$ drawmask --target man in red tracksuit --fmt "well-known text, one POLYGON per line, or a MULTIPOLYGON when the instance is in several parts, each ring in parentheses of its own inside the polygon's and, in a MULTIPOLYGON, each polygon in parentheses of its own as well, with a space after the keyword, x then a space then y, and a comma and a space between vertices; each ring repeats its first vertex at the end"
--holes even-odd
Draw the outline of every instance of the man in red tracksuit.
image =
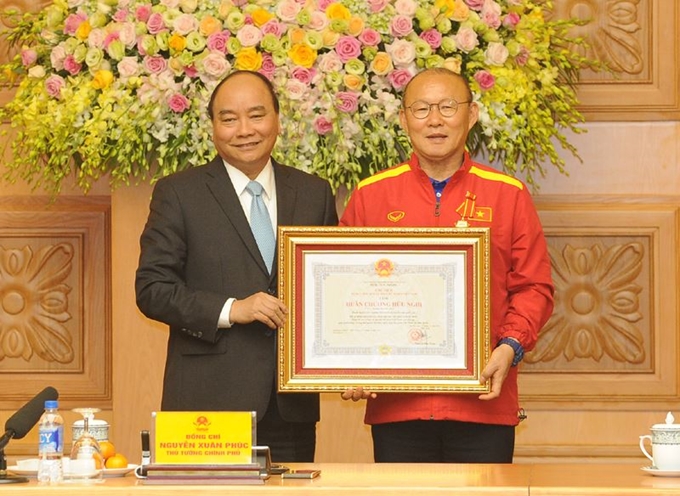
POLYGON ((491 238, 491 342, 495 347, 482 374, 482 381, 491 380, 491 391, 486 394, 373 393, 359 388, 346 390, 343 399, 367 399, 365 422, 372 425, 375 462, 443 462, 512 463, 518 413, 517 365, 525 352, 534 348, 539 331, 551 315, 553 304, 553 288, 550 263, 542 228, 528 191, 521 181, 472 161, 464 148, 468 133, 477 121, 478 109, 465 78, 445 69, 428 69, 416 75, 405 89, 400 119, 415 151, 409 161, 378 173, 360 183, 354 191, 340 222, 343 226, 452 227, 462 219, 472 227, 489 227, 491 238))

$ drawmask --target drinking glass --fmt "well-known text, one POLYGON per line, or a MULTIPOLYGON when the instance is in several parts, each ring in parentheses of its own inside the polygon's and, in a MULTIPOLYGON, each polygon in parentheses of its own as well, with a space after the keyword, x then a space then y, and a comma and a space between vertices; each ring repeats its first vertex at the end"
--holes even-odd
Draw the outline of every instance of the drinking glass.
POLYGON ((78 408, 71 410, 83 416, 83 431, 79 438, 74 441, 71 452, 68 470, 65 474, 65 479, 70 481, 95 482, 102 480, 104 462, 99 444, 95 437, 89 431, 89 425, 95 414, 101 410, 97 408, 78 408))

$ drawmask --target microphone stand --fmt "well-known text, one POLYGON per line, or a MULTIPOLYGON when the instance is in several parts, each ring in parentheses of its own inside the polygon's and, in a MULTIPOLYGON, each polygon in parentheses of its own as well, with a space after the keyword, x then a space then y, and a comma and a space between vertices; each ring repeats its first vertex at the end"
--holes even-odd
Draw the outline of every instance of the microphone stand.
POLYGON ((24 483, 30 481, 25 477, 21 477, 10 474, 7 473, 7 464, 5 455, 4 448, 0 448, 0 484, 13 483, 24 483))

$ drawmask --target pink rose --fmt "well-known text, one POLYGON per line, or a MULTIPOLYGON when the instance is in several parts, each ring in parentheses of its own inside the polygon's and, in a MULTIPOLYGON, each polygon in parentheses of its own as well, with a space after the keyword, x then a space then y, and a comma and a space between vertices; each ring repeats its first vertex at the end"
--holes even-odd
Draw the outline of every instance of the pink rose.
POLYGON ((495 42, 490 42, 485 52, 485 60, 486 64, 491 65, 502 66, 508 58, 509 52, 507 48, 501 43, 495 42))
POLYGON ((323 12, 325 12, 327 8, 330 4, 335 3, 336 0, 319 0, 317 3, 318 9, 323 12))
POLYGON ((190 102, 183 94, 179 93, 173 93, 168 100, 168 105, 171 110, 176 113, 182 113, 190 108, 190 102))
POLYGON ((480 11, 483 5, 485 0, 465 0, 465 2, 471 9, 476 11, 480 11))
POLYGON ((407 35, 413 31, 413 26, 411 18, 401 14, 394 17, 391 22, 390 27, 391 34, 395 37, 403 37, 407 35))
POLYGON ((73 36, 76 32, 79 26, 87 19, 87 15, 82 12, 77 13, 69 15, 66 19, 64 25, 64 30, 63 28, 65 34, 73 36))
POLYGON ((137 37, 135 30, 135 24, 131 22, 127 22, 122 24, 119 32, 119 38, 122 43, 126 45, 126 47, 131 48, 135 45, 137 37))
POLYGON ((343 112, 349 113, 353 113, 357 111, 358 107, 358 97, 356 93, 351 92, 341 91, 336 94, 336 108, 343 112))
POLYGON ((51 75, 46 79, 45 83, 45 87, 47 92, 51 97, 56 99, 60 99, 61 95, 61 89, 64 87, 65 83, 64 79, 58 75, 51 75))
POLYGON ((411 79, 412 79, 413 75, 409 70, 405 69, 396 69, 389 74, 388 78, 393 88, 398 91, 402 90, 411 79))
POLYGON ((198 74, 198 70, 192 65, 184 67, 184 73, 190 78, 196 78, 198 74))
POLYGON ((506 28, 510 29, 514 29, 516 27, 520 20, 520 15, 515 12, 511 12, 507 14, 503 20, 503 24, 506 28))
POLYGON ((388 4, 390 0, 367 0, 368 5, 369 4, 371 12, 373 13, 377 13, 382 11, 388 4))
POLYGON ((158 34, 166 28, 162 15, 156 12, 150 15, 147 24, 147 29, 150 34, 158 34))
POLYGON ((359 41, 365 45, 374 47, 378 45, 381 41, 381 37, 379 33, 375 30, 370 28, 365 28, 358 37, 359 41))
POLYGON ((344 35, 339 38, 335 46, 335 50, 339 57, 342 62, 346 62, 354 58, 358 58, 361 53, 361 44, 356 38, 349 36, 344 35))
POLYGON ((138 21, 143 22, 147 22, 152 12, 152 6, 149 4, 138 6, 135 12, 135 17, 138 21))
POLYGON ((482 8, 480 15, 481 20, 487 25, 495 29, 501 26, 501 7, 495 2, 491 0, 486 0, 482 8))
POLYGON ((307 85, 310 85, 314 76, 316 71, 313 69, 309 69, 302 67, 295 67, 291 73, 291 76, 295 79, 307 85))
POLYGON ((272 55, 268 53, 264 53, 262 56, 262 64, 258 72, 262 74, 270 80, 273 78, 276 68, 272 55))
POLYGON ((127 17, 129 12, 125 9, 119 9, 113 16, 113 20, 117 22, 123 22, 125 21, 127 17))
POLYGON ((152 74, 159 74, 167 69, 167 61, 163 57, 159 56, 148 56, 144 58, 143 63, 144 66, 147 71, 152 74))
POLYGON ((435 29, 430 29, 425 31, 420 34, 420 38, 427 42, 430 47, 435 50, 441 46, 442 40, 442 34, 435 29))
POLYGON ((261 28, 263 35, 268 34, 272 34, 278 38, 280 38, 285 31, 286 27, 275 19, 271 19, 271 20, 264 24, 261 28))
POLYGON ((321 135, 325 135, 331 132, 333 128, 332 122, 324 116, 318 116, 314 121, 313 125, 317 134, 321 135))
POLYGON ((485 70, 481 70, 474 73, 474 78, 477 82, 482 90, 487 90, 493 87, 495 83, 495 79, 492 74, 485 70))
POLYGON ((105 38, 103 42, 103 49, 107 49, 111 42, 115 40, 119 40, 119 34, 118 32, 114 32, 109 34, 105 37, 105 38))
POLYGON ((515 56, 515 61, 516 61, 518 65, 523 66, 526 64, 529 58, 530 54, 527 48, 523 46, 520 49, 519 53, 515 56))
POLYGON ((64 61, 64 69, 72 75, 78 74, 82 68, 82 64, 76 61, 73 55, 67 55, 64 61))
POLYGON ((25 49, 21 51, 21 56, 22 64, 26 67, 33 65, 37 60, 37 52, 32 49, 25 49))
POLYGON ((207 40, 207 46, 210 51, 217 51, 222 53, 226 53, 227 42, 230 36, 228 31, 221 31, 223 32, 214 33, 209 36, 207 40))
POLYGON ((103 48, 104 41, 107 35, 107 33, 102 29, 97 28, 91 31, 88 36, 88 46, 98 48, 103 48))

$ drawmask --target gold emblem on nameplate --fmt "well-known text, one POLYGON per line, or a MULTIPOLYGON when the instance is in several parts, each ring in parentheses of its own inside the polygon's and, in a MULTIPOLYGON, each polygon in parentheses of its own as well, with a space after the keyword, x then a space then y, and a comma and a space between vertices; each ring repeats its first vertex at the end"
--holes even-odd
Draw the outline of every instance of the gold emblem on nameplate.
POLYGON ((394 270, 394 264, 391 260, 387 259, 379 259, 374 265, 376 274, 381 277, 389 277, 394 270))

